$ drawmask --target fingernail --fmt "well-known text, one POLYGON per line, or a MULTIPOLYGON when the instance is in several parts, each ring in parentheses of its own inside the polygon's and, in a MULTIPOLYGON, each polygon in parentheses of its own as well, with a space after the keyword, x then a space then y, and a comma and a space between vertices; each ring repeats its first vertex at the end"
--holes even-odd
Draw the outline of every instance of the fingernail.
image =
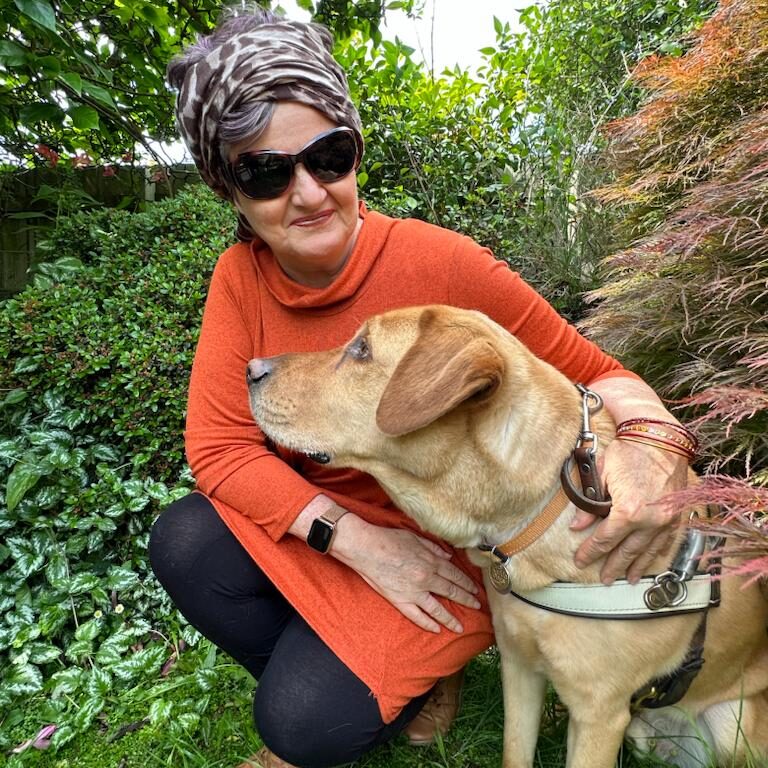
POLYGON ((458 623, 454 625, 454 631, 457 633, 463 633, 464 630, 462 625, 458 623))
POLYGON ((608 586, 609 586, 613 583, 614 579, 611 577, 603 577, 601 580, 603 585, 608 586))
POLYGON ((479 609, 481 607, 481 603, 479 601, 475 600, 474 600, 471 607, 475 609, 479 609))

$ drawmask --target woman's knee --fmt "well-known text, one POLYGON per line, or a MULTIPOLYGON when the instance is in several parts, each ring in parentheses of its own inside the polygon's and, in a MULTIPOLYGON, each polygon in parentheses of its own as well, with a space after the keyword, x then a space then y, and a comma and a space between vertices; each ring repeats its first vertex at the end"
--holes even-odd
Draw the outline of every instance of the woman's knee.
POLYGON ((328 768, 352 762, 380 743, 378 705, 369 693, 365 701, 355 704, 327 690, 324 694, 308 690, 312 684, 299 676, 278 686, 267 671, 261 678, 254 696, 253 709, 254 725, 265 745, 280 758, 291 764, 303 768, 328 768), (372 709, 367 717, 366 709, 372 709))
POLYGON ((151 566, 159 581, 164 585, 176 575, 180 569, 188 567, 205 547, 210 540, 212 526, 219 522, 217 513, 206 497, 198 493, 191 493, 168 506, 159 516, 152 527, 149 542, 149 557, 151 566))

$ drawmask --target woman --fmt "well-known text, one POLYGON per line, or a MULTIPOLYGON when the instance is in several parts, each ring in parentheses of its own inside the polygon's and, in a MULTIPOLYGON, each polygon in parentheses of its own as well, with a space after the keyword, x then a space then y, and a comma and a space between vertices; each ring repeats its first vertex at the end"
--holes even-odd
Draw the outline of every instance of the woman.
MULTIPOLYGON (((177 113, 180 130, 206 183, 237 206, 240 242, 221 255, 212 280, 190 384, 185 449, 200 490, 167 509, 157 521, 150 543, 153 569, 183 614, 201 632, 247 668, 259 681, 254 701, 254 720, 266 747, 244 766, 329 766, 349 762, 404 730, 413 743, 430 743, 437 730, 444 733, 456 711, 462 666, 493 641, 481 576, 462 553, 427 535, 398 511, 371 477, 349 470, 331 470, 266 441, 250 417, 244 372, 249 358, 335 347, 349 339, 365 317, 397 306, 442 303, 481 310, 512 331, 537 354, 601 394, 616 422, 639 417, 675 423, 649 387, 583 338, 513 272, 468 238, 416 221, 397 221, 368 210, 358 202, 355 175, 363 150, 362 129, 342 71, 330 55, 332 39, 322 26, 288 21, 258 8, 225 18, 216 31, 170 63, 168 80, 178 91, 177 113)), ((583 566, 610 552, 602 572, 606 583, 624 575, 636 582, 648 562, 668 545, 676 516, 671 510, 639 504, 636 499, 655 499, 685 484, 684 458, 652 444, 616 440, 605 454, 604 477, 615 504, 610 517, 599 524, 576 557, 583 566)), ((586 529, 595 520, 584 513, 574 519, 573 526, 586 529)))

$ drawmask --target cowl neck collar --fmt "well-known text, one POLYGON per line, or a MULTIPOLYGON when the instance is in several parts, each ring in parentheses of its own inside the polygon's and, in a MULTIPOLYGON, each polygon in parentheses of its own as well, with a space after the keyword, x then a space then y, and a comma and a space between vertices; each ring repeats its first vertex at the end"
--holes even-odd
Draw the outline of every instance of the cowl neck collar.
POLYGON ((345 309, 363 294, 375 270, 376 263, 395 220, 374 212, 369 212, 361 201, 360 214, 363 222, 353 249, 342 270, 328 286, 312 287, 296 282, 281 269, 268 246, 260 240, 251 241, 251 251, 261 282, 277 302, 287 308, 303 310, 340 311, 345 309))

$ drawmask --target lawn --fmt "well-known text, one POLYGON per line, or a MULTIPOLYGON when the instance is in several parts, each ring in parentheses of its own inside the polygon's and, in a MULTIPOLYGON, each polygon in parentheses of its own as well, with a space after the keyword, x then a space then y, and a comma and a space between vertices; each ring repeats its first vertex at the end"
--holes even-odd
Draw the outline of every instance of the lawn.
MULTIPOLYGON (((230 768, 259 747, 260 741, 251 723, 250 708, 253 680, 222 654, 218 654, 210 687, 198 697, 196 707, 202 716, 187 717, 187 728, 171 727, 172 723, 151 724, 146 720, 149 702, 158 695, 182 705, 189 701, 190 676, 172 674, 141 695, 133 694, 134 706, 122 709, 124 722, 110 723, 106 714, 85 736, 77 738, 57 752, 29 749, 22 754, 8 757, 8 768, 34 766, 41 768, 230 768)), ((444 741, 428 748, 413 748, 402 737, 370 754, 355 764, 361 768, 498 768, 501 760, 503 715, 497 653, 492 649, 474 660, 468 669, 461 714, 444 741)), ((567 716, 551 694, 546 705, 535 768, 558 768, 565 765, 565 745, 567 716)), ((45 722, 45 701, 34 697, 16 717, 16 743, 24 741, 45 722)), ((626 750, 620 759, 620 768, 649 768, 665 765, 651 759, 639 760, 626 750)))

